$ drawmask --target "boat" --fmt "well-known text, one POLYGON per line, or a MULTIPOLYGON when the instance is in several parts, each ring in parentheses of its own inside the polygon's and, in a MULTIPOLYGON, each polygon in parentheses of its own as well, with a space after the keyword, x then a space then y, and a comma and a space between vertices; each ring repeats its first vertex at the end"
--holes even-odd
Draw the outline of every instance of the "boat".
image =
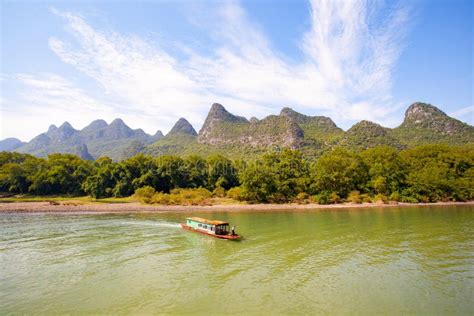
POLYGON ((241 236, 229 230, 229 223, 227 222, 216 220, 209 220, 204 218, 196 217, 186 218, 186 223, 181 225, 182 228, 188 230, 210 236, 217 238, 231 240, 237 240, 241 238, 241 236))

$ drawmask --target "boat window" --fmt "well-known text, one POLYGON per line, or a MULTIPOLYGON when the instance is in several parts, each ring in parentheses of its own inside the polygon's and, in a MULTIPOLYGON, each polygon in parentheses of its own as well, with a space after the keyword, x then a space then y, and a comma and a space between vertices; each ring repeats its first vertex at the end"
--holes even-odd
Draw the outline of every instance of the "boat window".
POLYGON ((207 225, 203 225, 203 228, 206 229, 207 229, 207 225))
POLYGON ((213 225, 212 227, 211 225, 210 230, 213 231, 214 229, 213 225))
POLYGON ((202 224, 198 224, 198 227, 202 227, 202 224))

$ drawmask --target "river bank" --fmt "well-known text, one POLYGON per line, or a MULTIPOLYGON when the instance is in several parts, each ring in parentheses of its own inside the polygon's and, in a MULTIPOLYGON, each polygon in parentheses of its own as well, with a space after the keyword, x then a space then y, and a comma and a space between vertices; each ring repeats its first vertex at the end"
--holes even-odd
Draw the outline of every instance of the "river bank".
POLYGON ((136 202, 122 203, 97 203, 91 202, 85 203, 73 200, 66 200, 57 202, 16 202, 0 203, 0 213, 5 212, 40 213, 46 212, 75 213, 89 212, 92 213, 142 213, 165 212, 180 212, 203 211, 217 212, 222 211, 270 211, 289 210, 337 209, 356 208, 370 208, 393 207, 418 206, 444 206, 467 205, 474 205, 474 201, 464 202, 448 202, 426 203, 402 203, 392 202, 387 204, 381 203, 343 203, 327 205, 322 205, 313 203, 309 204, 230 204, 197 206, 177 205, 147 205, 136 202))

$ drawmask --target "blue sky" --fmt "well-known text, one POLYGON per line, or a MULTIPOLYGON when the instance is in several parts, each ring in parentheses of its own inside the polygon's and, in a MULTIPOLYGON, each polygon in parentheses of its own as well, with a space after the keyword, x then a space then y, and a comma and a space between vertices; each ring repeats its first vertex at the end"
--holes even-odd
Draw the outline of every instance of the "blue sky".
POLYGON ((142 128, 151 134, 160 129, 166 133, 180 117, 185 117, 199 130, 211 103, 218 102, 235 114, 258 118, 278 113, 282 107, 289 106, 305 114, 331 116, 340 127, 346 129, 359 120, 368 119, 393 128, 402 122, 404 110, 412 103, 418 101, 432 103, 450 115, 474 125, 473 76, 473 1, 389 1, 259 0, 253 1, 148 1, 144 2, 120 1, 71 1, 65 2, 1 1, 1 86, 0 105, 1 125, 0 138, 17 137, 25 141, 46 130, 49 125, 68 121, 76 128, 82 128, 94 119, 101 118, 109 122, 118 116, 133 128, 142 128))

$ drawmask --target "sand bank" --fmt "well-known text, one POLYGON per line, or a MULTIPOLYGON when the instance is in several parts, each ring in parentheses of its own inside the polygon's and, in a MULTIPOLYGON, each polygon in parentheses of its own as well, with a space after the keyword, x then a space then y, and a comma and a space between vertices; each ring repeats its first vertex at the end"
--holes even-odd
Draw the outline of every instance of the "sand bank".
POLYGON ((310 204, 235 204, 223 205, 201 206, 161 205, 146 205, 135 202, 129 203, 84 203, 72 201, 62 201, 58 203, 42 202, 20 202, 2 203, 0 200, 0 213, 7 212, 44 213, 44 212, 75 213, 89 212, 92 213, 132 213, 169 212, 217 211, 270 211, 293 210, 332 209, 359 208, 374 208, 389 207, 412 206, 438 206, 461 205, 474 205, 474 201, 462 202, 416 203, 418 204, 406 203, 391 203, 387 204, 379 203, 364 203, 360 204, 350 203, 344 203, 328 205, 310 204))

